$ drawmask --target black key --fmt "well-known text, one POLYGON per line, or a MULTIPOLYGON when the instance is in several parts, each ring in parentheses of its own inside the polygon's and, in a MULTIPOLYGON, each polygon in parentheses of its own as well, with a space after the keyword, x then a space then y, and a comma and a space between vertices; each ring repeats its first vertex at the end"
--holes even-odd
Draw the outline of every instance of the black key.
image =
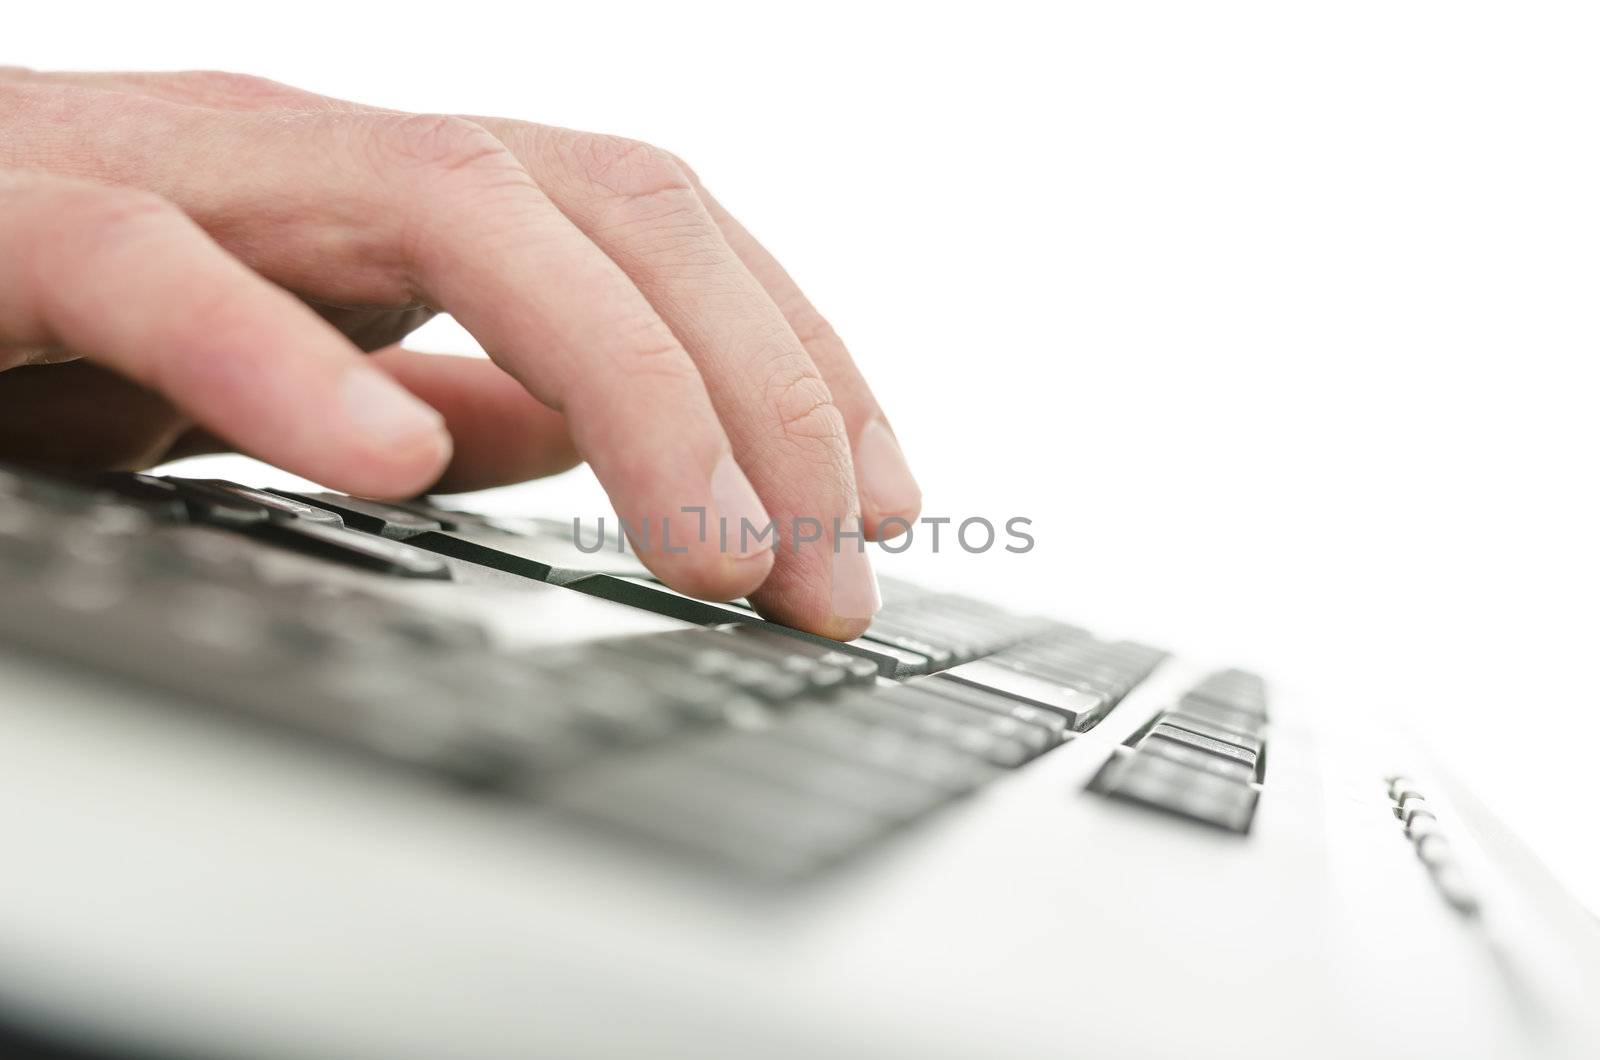
POLYGON ((376 501, 330 493, 295 493, 275 489, 270 492, 294 501, 330 511, 341 517, 345 525, 357 530, 402 540, 420 533, 445 529, 439 521, 398 506, 376 501))
POLYGON ((139 473, 105 472, 96 474, 88 480, 97 491, 113 495, 123 501, 131 501, 143 511, 153 516, 173 520, 182 520, 187 514, 187 507, 177 486, 163 479, 139 473))
POLYGON ((892 623, 875 623, 862 635, 861 640, 875 644, 888 646, 927 658, 929 671, 937 671, 951 664, 953 654, 950 649, 933 645, 909 633, 895 632, 892 623))
POLYGON ((1238 783, 1249 783, 1254 777, 1255 770, 1245 763, 1197 749, 1189 745, 1170 740, 1161 739, 1147 740, 1139 743, 1139 754, 1152 754, 1175 761, 1205 772, 1217 775, 1238 783))
POLYGON ((1060 712, 1036 706, 1009 696, 958 681, 945 679, 942 674, 913 682, 906 686, 939 695, 975 708, 1001 714, 1046 730, 1057 743, 1066 738, 1071 731, 1068 718, 1060 712))
MULTIPOLYGON (((785 673, 803 678, 812 692, 826 693, 844 688, 854 683, 848 670, 838 664, 790 650, 787 647, 747 637, 719 637, 718 640, 727 641, 717 646, 717 650, 759 659, 785 673)), ((864 660, 852 660, 870 668, 870 677, 876 677, 876 669, 864 660)), ((851 659, 842 653, 834 652, 836 659, 851 659)), ((786 638, 798 644, 793 638, 786 638)))
POLYGON ((453 532, 465 526, 487 527, 487 520, 478 514, 445 508, 433 503, 433 498, 424 497, 415 499, 391 502, 392 506, 406 510, 422 518, 437 522, 444 531, 453 532))
POLYGON ((1171 741, 1210 754, 1242 763, 1253 770, 1257 760, 1257 753, 1234 744, 1202 735, 1165 723, 1158 723, 1141 741, 1141 746, 1148 742, 1171 741))
POLYGON ((1196 734, 1235 745, 1258 755, 1263 743, 1257 736, 1245 734, 1224 726, 1214 724, 1202 718, 1181 712, 1166 712, 1159 720, 1165 725, 1180 728, 1196 734))
POLYGON ((909 606, 936 594, 932 591, 916 583, 902 580, 893 576, 880 574, 878 580, 880 595, 886 609, 909 606))
POLYGON ((343 527, 342 519, 333 512, 282 496, 220 480, 203 480, 170 477, 166 479, 178 488, 194 517, 209 522, 230 526, 258 524, 267 520, 280 521, 299 520, 307 523, 343 527))
MULTIPOLYGON (((633 578, 594 574, 561 582, 567 587, 607 599, 701 625, 746 624, 806 643, 871 660, 884 677, 902 678, 926 673, 932 662, 925 656, 889 645, 860 640, 841 643, 763 620, 752 611, 737 605, 710 603, 685 596, 656 583, 633 578)), ((432 535, 418 540, 431 540, 432 535)))
POLYGON ((1137 676, 1094 664, 1028 655, 1018 652, 1008 651, 996 655, 984 661, 1067 688, 1103 696, 1113 703, 1124 697, 1138 680, 1137 676))
POLYGON ((1248 830, 1259 794, 1252 786, 1209 773, 1162 756, 1135 752, 1113 757, 1093 782, 1094 789, 1114 797, 1157 808, 1221 828, 1241 833, 1248 830))
MULTIPOLYGON (((927 674, 935 668, 932 660, 920 653, 898 645, 881 643, 859 638, 838 645, 838 650, 847 651, 875 662, 882 676, 894 679, 900 679, 927 674)), ((836 643, 797 631, 788 630, 774 624, 771 628, 782 630, 787 635, 795 635, 825 643, 836 643)))
POLYGON ((875 616, 864 637, 891 643, 927 654, 940 669, 991 653, 1014 638, 980 616, 963 616, 940 610, 945 605, 938 598, 911 611, 886 609, 875 616))
POLYGON ((1198 701, 1265 718, 1267 705, 1265 682, 1257 675, 1237 670, 1227 670, 1209 675, 1184 696, 1183 702, 1198 701))
POLYGON ((1069 687, 1036 675, 1024 673, 990 660, 978 660, 954 668, 940 675, 942 679, 958 681, 1013 698, 1040 708, 1054 711, 1066 718, 1071 729, 1082 731, 1092 726, 1110 709, 1111 701, 1108 696, 1069 687))
POLYGON ((827 674, 819 667, 809 670, 785 666, 782 657, 753 650, 748 646, 723 637, 696 631, 650 635, 606 641, 601 647, 625 658, 651 661, 651 671, 684 672, 721 682, 725 697, 729 689, 736 689, 770 703, 783 703, 809 692, 838 685, 844 676, 837 671, 827 674))
POLYGON ((538 581, 550 581, 554 568, 547 562, 548 554, 537 547, 537 543, 486 526, 461 525, 441 532, 423 531, 405 538, 408 545, 460 560, 538 581))
POLYGON ((822 644, 772 631, 756 624, 743 623, 726 626, 727 634, 742 642, 759 644, 786 655, 799 656, 814 660, 819 664, 840 669, 845 675, 845 683, 852 685, 871 685, 879 674, 878 665, 871 659, 822 644))
POLYGON ((405 544, 347 529, 341 525, 295 519, 287 522, 273 521, 255 524, 251 534, 262 539, 300 551, 371 570, 401 577, 446 580, 452 578, 449 567, 437 558, 405 544))
POLYGON ((1193 707, 1212 707, 1247 715, 1263 721, 1266 716, 1265 703, 1251 698, 1225 694, 1200 688, 1196 688, 1185 693, 1180 699, 1180 706, 1185 709, 1193 707))
POLYGON ((1120 679, 1115 680, 1029 664, 1015 663, 1001 656, 990 660, 1016 672, 1026 674, 1054 685, 1102 698, 1113 705, 1121 700, 1131 691, 1132 682, 1120 679))
MULTIPOLYGON (((878 695, 879 699, 904 705, 913 710, 935 713, 959 724, 977 726, 998 737, 1021 743, 1033 757, 1054 746, 1059 740, 1049 728, 1016 718, 1011 714, 982 709, 936 693, 926 688, 926 680, 883 690, 878 695)), ((952 687, 968 687, 957 684, 952 687)))
POLYGON ((955 749, 981 758, 1002 768, 1013 768, 1031 759, 1033 752, 1020 740, 997 731, 994 725, 986 721, 974 721, 966 716, 965 708, 956 708, 963 713, 957 717, 940 711, 923 709, 908 702, 894 700, 886 696, 863 695, 841 701, 836 708, 839 712, 856 715, 872 723, 901 728, 906 731, 942 742, 955 749))
POLYGON ((1259 716, 1238 711, 1201 700, 1191 699, 1184 702, 1173 712, 1173 716, 1190 718, 1220 730, 1230 732, 1240 737, 1259 738, 1265 727, 1265 721, 1259 716))

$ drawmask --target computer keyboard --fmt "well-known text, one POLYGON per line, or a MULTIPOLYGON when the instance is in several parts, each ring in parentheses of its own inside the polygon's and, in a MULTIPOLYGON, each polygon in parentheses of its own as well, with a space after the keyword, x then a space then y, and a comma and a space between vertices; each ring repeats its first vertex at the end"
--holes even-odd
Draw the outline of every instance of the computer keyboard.
MULTIPOLYGON (((127 473, 64 477, 17 468, 0 471, 0 640, 156 687, 206 708, 222 708, 472 786, 657 839, 763 877, 810 873, 1040 757, 1099 723, 1166 658, 1162 650, 883 578, 884 608, 863 637, 843 644, 780 627, 742 605, 694 601, 661 585, 621 546, 586 551, 562 523, 474 515, 423 501, 390 504, 334 494, 255 489, 229 482, 127 473), (578 603, 577 592, 677 620, 656 631, 530 645, 507 642, 476 604, 534 590, 578 603)), ((1145 727, 1101 769, 1092 790, 1242 833, 1248 829, 1263 778, 1266 699, 1259 677, 1228 670, 1209 678, 1145 727)))

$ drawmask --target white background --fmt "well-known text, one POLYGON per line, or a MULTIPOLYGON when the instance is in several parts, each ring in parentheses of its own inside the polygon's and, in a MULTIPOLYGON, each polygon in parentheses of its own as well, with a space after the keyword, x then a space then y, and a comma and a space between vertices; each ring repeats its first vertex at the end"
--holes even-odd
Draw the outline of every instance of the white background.
MULTIPOLYGON (((1031 516, 1040 545, 1030 556, 921 556, 922 576, 1188 652, 1245 663, 1343 700, 1383 703, 1408 717, 1594 908, 1600 908, 1594 782, 1600 739, 1592 674, 1600 590, 1595 492, 1597 296, 1600 291, 1600 40, 1584 8, 1390 2, 1319 4, 908 5, 618 3, 382 5, 12 5, 1 60, 41 68, 228 68, 394 108, 500 114, 650 139, 684 156, 787 264, 852 345, 894 422, 935 515, 1031 516)), ((528 506, 599 502, 582 471, 528 498, 528 506)), ((421 339, 431 349, 460 338, 435 325, 421 339)))

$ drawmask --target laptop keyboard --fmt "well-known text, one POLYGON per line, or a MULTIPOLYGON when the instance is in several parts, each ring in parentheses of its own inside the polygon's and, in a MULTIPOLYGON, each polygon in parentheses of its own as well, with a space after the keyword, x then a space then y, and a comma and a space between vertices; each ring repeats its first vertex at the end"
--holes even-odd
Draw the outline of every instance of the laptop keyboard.
MULTIPOLYGON (((121 473, 67 478, 0 469, 0 638, 453 780, 663 841, 762 876, 790 877, 814 871, 1034 760, 1096 724, 1164 659, 1164 652, 1138 643, 1102 639, 1072 625, 1014 614, 979 600, 883 579, 884 609, 863 637, 844 645, 770 624, 742 605, 694 601, 659 584, 622 548, 580 549, 567 527, 548 521, 485 517, 420 502, 389 504, 330 494, 259 490, 229 482, 121 473), (615 601, 693 625, 533 648, 509 646, 469 609, 432 606, 449 592, 481 592, 486 570, 500 593, 530 580, 615 601), (263 559, 287 551, 310 560, 289 573, 263 559), (318 577, 337 567, 358 577, 318 577)), ((1259 789, 1263 698, 1257 678, 1230 671, 1195 689, 1103 770, 1100 791, 1169 808, 1169 789, 1200 785, 1194 816, 1235 829, 1247 825, 1259 789)))

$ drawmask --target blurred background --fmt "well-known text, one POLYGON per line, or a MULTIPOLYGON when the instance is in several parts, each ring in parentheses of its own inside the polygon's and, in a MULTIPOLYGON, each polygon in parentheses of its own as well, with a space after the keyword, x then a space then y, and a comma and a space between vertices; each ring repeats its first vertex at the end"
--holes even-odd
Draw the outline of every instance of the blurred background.
MULTIPOLYGON (((1593 669, 1600 588, 1596 394, 1600 291, 1600 75, 1593 8, 1459 3, 983 5, 981 12, 942 13, 936 5, 607 3, 338 6, 278 2, 269 6, 33 4, 8 12, 6 62, 41 68, 218 68, 260 74, 320 92, 402 109, 497 114, 647 139, 680 154, 786 264, 851 345, 889 414, 925 490, 926 515, 1033 519, 1034 552, 972 556, 920 540, 892 569, 1210 659, 1245 664, 1338 703, 1378 703, 1409 721, 1590 906, 1600 911, 1600 859, 1587 780, 1600 739, 1593 669)), ((610 509, 583 469, 478 503, 591 518, 610 509)), ((472 352, 470 336, 439 320, 415 338, 419 348, 472 352)))

